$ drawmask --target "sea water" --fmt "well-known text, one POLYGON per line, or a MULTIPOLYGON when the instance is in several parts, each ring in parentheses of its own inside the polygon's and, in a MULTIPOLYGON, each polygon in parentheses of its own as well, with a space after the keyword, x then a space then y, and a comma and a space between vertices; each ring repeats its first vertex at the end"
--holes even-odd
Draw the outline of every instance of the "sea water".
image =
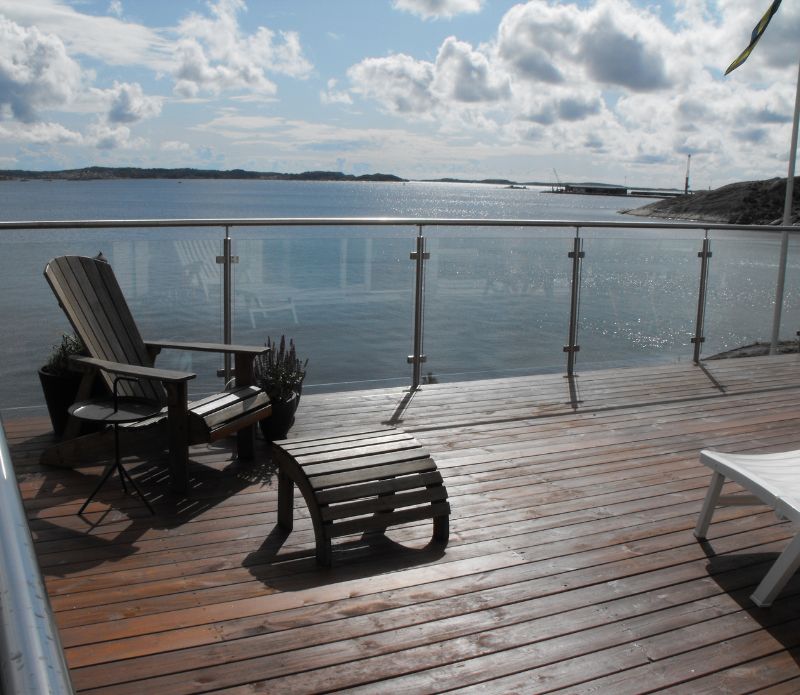
MULTIPOLYGON (((294 339, 301 357, 309 357, 307 390, 340 390, 409 384, 413 329, 415 226, 339 226, 230 227, 235 256, 233 343, 256 344, 285 335, 294 339)), ((642 199, 554 194, 543 188, 512 189, 484 184, 165 180, 31 181, 0 182, 0 218, 7 220, 89 220, 178 218, 397 217, 460 219, 638 221, 618 211, 650 202, 642 199)), ((465 380, 564 370, 575 228, 538 227, 425 226, 426 260, 423 375, 430 381, 465 380)), ((41 273, 48 259, 63 254, 103 255, 112 263, 145 339, 222 341, 221 251, 224 228, 184 228, 8 231, 0 234, 0 314, 5 328, 1 348, 0 410, 6 417, 40 412, 42 399, 35 373, 68 325, 41 273)), ((657 230, 581 229, 585 254, 581 278, 578 369, 684 361, 692 359, 703 230, 657 230)), ((712 248, 703 355, 769 338, 779 251, 777 234, 711 232, 712 248)), ((199 373, 191 388, 198 394, 218 388, 219 357, 186 353, 164 353, 157 364, 199 373)), ((798 254, 791 243, 782 337, 793 337, 800 321, 798 254)))

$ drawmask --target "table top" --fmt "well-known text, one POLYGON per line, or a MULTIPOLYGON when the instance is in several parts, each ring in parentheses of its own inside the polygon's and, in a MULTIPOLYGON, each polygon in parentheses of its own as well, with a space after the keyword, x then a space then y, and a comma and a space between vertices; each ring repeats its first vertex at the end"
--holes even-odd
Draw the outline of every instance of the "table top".
POLYGON ((160 411, 161 406, 153 401, 132 397, 118 397, 117 402, 117 407, 115 411, 113 398, 98 399, 75 402, 68 410, 70 414, 82 420, 115 424, 135 422, 154 415, 160 411))

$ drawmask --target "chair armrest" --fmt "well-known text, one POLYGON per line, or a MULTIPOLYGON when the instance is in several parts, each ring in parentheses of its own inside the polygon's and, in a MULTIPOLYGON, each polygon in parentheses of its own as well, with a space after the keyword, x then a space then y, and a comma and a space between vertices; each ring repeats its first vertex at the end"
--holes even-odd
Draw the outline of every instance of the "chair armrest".
POLYGON ((184 342, 162 341, 145 341, 145 346, 156 348, 157 350, 168 349, 188 350, 205 352, 226 353, 257 356, 268 352, 270 348, 263 346, 252 346, 234 345, 214 343, 198 343, 184 342))
POLYGON ((90 370, 97 369, 117 374, 148 379, 158 380, 164 383, 184 382, 195 378, 197 374, 186 372, 119 363, 90 357, 78 356, 72 356, 69 361, 81 370, 90 370))

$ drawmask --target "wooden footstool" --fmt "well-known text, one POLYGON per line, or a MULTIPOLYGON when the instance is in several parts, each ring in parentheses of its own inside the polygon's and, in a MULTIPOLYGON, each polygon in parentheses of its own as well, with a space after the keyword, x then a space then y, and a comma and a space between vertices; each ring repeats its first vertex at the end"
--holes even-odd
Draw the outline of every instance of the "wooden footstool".
POLYGON ((334 434, 306 439, 283 440, 273 443, 273 460, 279 467, 278 525, 288 531, 293 527, 293 490, 296 483, 305 498, 314 526, 317 563, 327 566, 331 564, 331 539, 361 532, 381 532, 390 526, 433 518, 433 540, 446 545, 449 535, 449 507, 447 492, 435 462, 414 438, 400 429, 379 430, 334 434))

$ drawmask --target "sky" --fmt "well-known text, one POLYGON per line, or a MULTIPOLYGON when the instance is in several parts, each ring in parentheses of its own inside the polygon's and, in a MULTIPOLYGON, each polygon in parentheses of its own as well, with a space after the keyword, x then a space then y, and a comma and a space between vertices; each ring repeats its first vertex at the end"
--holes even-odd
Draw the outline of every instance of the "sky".
POLYGON ((694 189, 714 188, 733 181, 786 176, 800 52, 800 0, 785 0, 747 63, 726 77, 723 70, 744 48, 771 0, 592 0, 512 2, 501 0, 0 0, 0 169, 54 170, 94 166, 183 167, 289 172, 332 170, 349 174, 390 173, 406 178, 502 178, 520 181, 598 181, 626 185, 682 188, 689 154, 694 189))

